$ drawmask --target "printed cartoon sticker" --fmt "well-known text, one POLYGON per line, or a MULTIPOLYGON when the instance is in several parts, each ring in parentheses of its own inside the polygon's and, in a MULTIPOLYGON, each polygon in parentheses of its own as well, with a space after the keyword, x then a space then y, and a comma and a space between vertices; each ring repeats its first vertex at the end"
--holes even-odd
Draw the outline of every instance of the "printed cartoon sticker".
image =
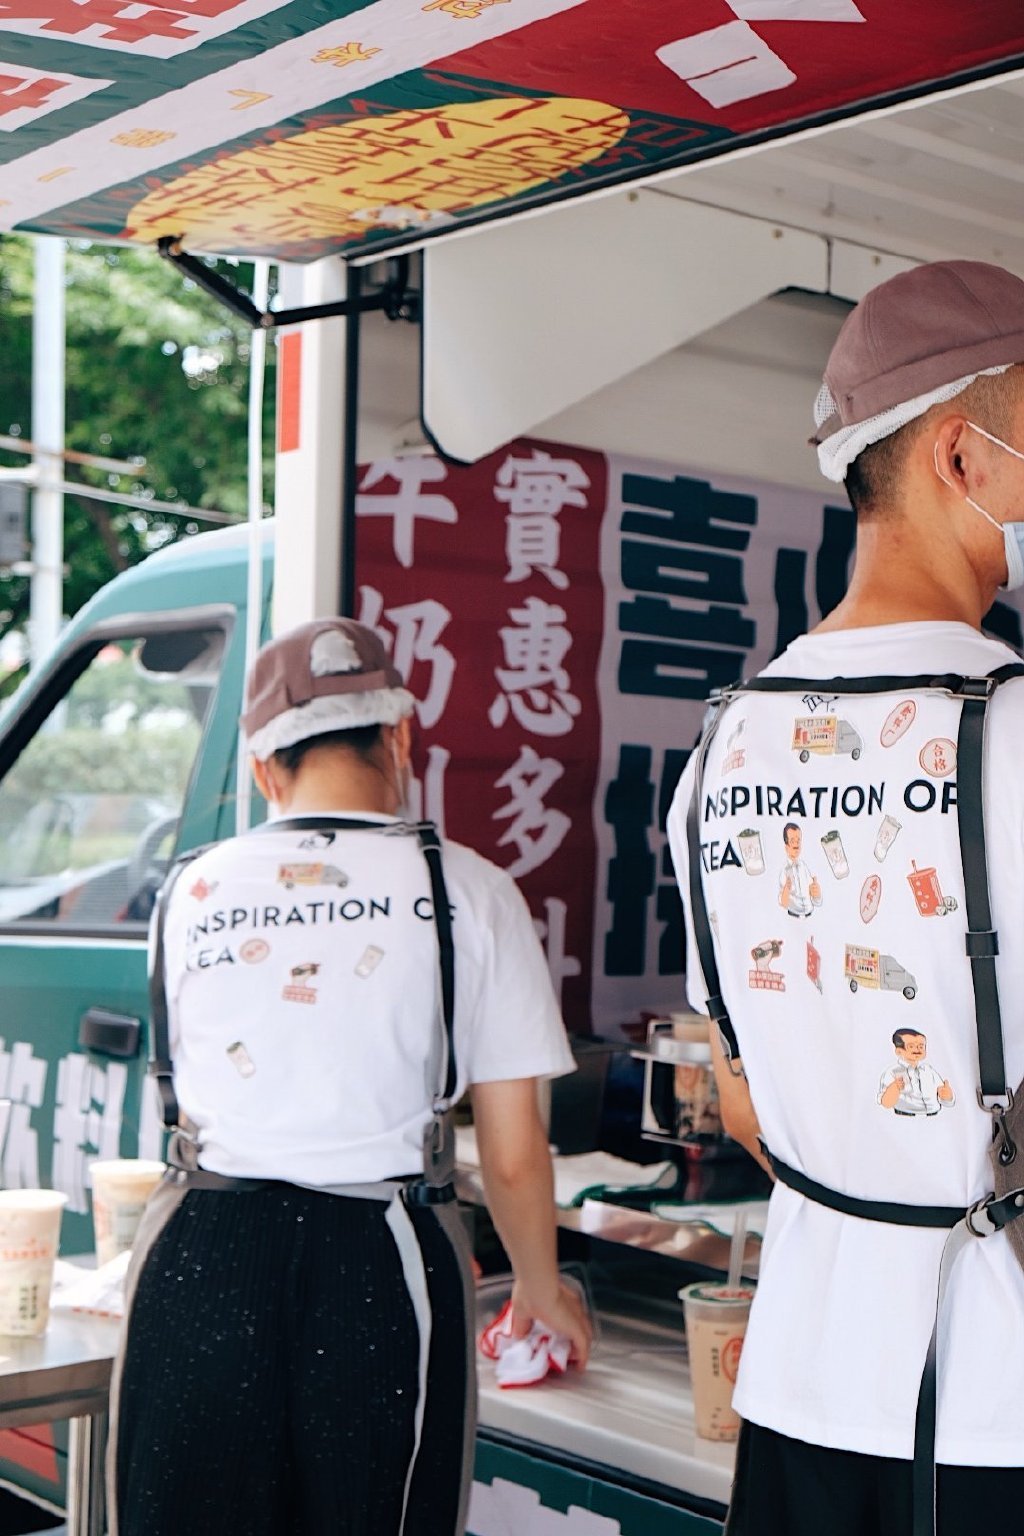
POLYGON ((813 714, 819 709, 823 708, 828 709, 838 701, 838 695, 825 695, 809 692, 801 698, 809 713, 813 714))
POLYGON ((883 748, 890 748, 903 736, 913 723, 917 712, 916 701, 906 700, 894 708, 884 722, 880 735, 880 742, 883 748))
POLYGON ((934 738, 925 744, 919 756, 920 767, 932 777, 946 777, 955 772, 957 764, 956 744, 950 738, 934 738))
POLYGON ((291 968, 290 974, 291 980, 283 990, 283 1000, 313 1005, 317 1000, 317 989, 308 984, 311 979, 317 976, 321 968, 319 963, 308 962, 291 968))
POLYGON ((226 1054, 243 1078, 249 1078, 255 1074, 256 1068, 244 1045, 241 1041, 236 1041, 227 1048, 226 1054))
POLYGON ((806 763, 812 755, 850 755, 854 761, 860 758, 863 748, 862 738, 850 723, 834 715, 820 717, 799 717, 795 722, 791 750, 798 751, 800 761, 806 763))
POLYGON ((916 996, 917 988, 916 978, 891 956, 866 946, 846 944, 845 949, 844 971, 852 993, 861 988, 885 991, 901 991, 906 998, 911 1000, 916 996))
POLYGON ((831 870, 836 879, 846 879, 850 872, 850 868, 840 832, 834 828, 820 838, 821 847, 831 870))
POLYGON ((873 920, 879 909, 882 892, 882 880, 876 873, 867 877, 863 884, 860 895, 859 906, 861 920, 866 924, 873 920))
POLYGON ((751 954, 756 967, 748 972, 748 983, 751 989, 785 992, 785 981, 783 975, 771 969, 771 962, 781 956, 784 941, 770 938, 751 949, 751 954))
POLYGON ((189 895, 197 901, 204 901, 218 889, 219 882, 207 882, 203 877, 199 877, 190 888, 189 895))
POLYGON ((268 942, 260 938, 255 937, 246 941, 240 946, 239 955, 242 960, 250 964, 257 964, 266 959, 270 952, 270 946, 268 942))
POLYGON ((722 774, 728 773, 743 768, 745 764, 745 749, 737 745, 745 731, 746 721, 742 719, 727 739, 727 754, 722 765, 722 774))
POLYGON ((956 1103, 951 1083, 927 1062, 927 1040, 925 1034, 909 1029, 898 1029, 892 1037, 897 1063, 881 1076, 877 1102, 884 1108, 893 1110, 897 1116, 933 1116, 956 1103))
POLYGON ((277 878, 278 882, 290 890, 297 886, 333 885, 343 889, 348 883, 348 876, 335 866, 321 863, 291 863, 280 866, 277 878))
POLYGON ((874 856, 877 862, 884 862, 891 847, 902 828, 902 823, 890 815, 885 815, 880 825, 874 848, 874 856))
POLYGON ((738 846, 744 869, 748 875, 756 876, 764 873, 766 868, 762 843, 760 833, 753 829, 746 829, 737 836, 738 846))
POLYGON ((298 845, 301 850, 322 850, 332 847, 338 834, 333 830, 321 829, 314 832, 301 840, 298 845))
POLYGON ((823 992, 821 956, 815 945, 813 937, 808 940, 806 947, 806 973, 808 978, 821 994, 823 992))
POLYGON ((792 917, 809 917, 814 909, 822 905, 821 884, 802 859, 802 830, 796 823, 790 822, 783 828, 783 840, 787 858, 779 877, 779 903, 792 917))
POLYGON ((911 873, 907 876, 919 913, 923 916, 946 915, 957 910, 958 904, 956 898, 943 896, 935 867, 919 870, 915 861, 911 861, 911 873))
POLYGON ((371 975, 384 957, 384 950, 373 944, 367 946, 355 968, 355 975, 365 980, 371 975))

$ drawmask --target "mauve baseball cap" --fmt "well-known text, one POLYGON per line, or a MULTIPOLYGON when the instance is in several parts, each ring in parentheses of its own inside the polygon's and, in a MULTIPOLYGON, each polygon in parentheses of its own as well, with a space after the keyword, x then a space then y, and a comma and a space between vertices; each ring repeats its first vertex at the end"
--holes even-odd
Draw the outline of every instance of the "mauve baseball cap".
POLYGON ((976 261, 950 260, 920 266, 894 276, 868 293, 846 319, 835 342, 823 377, 834 407, 820 425, 811 442, 820 443, 844 427, 857 425, 961 378, 988 369, 1024 362, 1024 281, 1001 267, 976 261))
POLYGON ((318 734, 372 724, 393 724, 412 711, 413 699, 376 632, 348 618, 327 618, 303 624, 270 641, 258 652, 247 679, 246 706, 241 720, 251 751, 259 758, 318 734))

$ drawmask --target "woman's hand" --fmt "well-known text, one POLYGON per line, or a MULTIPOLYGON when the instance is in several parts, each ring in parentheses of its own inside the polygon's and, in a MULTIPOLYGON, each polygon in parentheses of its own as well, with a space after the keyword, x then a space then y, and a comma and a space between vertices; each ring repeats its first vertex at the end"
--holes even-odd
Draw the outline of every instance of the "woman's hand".
POLYGON ((547 1295, 530 1296, 517 1280, 512 1292, 512 1337, 518 1338, 526 1337, 535 1321, 541 1323, 552 1333, 568 1338, 571 1342, 570 1361, 582 1369, 586 1366, 590 1351, 593 1331, 584 1301, 574 1288, 562 1281, 547 1295))

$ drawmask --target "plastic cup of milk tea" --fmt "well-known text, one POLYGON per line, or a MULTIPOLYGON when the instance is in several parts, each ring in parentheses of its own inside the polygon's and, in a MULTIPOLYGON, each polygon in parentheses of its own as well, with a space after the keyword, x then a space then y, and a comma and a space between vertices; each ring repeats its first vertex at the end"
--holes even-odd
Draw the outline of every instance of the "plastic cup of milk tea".
POLYGON ((838 879, 844 879, 849 875, 850 869, 846 853, 842 841, 841 835, 838 830, 832 830, 822 836, 820 840, 821 846, 833 874, 838 879))
POLYGON ((760 833, 753 829, 746 829, 738 834, 737 840, 744 867, 748 875, 758 875, 764 873, 765 867, 762 843, 760 833))
POLYGON ((887 813, 880 824, 874 849, 874 856, 879 863, 884 861, 890 848, 901 830, 901 823, 887 813))
POLYGON ((678 1294, 684 1305, 696 1434, 702 1438, 720 1441, 737 1440, 741 1420, 732 1408, 732 1397, 754 1292, 754 1287, 700 1282, 684 1287, 678 1294))
POLYGON ((103 1265, 132 1247, 147 1201, 166 1171, 164 1164, 155 1160, 125 1159, 93 1162, 90 1168, 92 1187, 93 1216, 98 1264, 103 1265))
POLYGON ((0 1190, 0 1336, 37 1336, 43 1334, 48 1324, 54 1265, 58 1248, 61 1214, 67 1198, 62 1192, 39 1189, 0 1190))

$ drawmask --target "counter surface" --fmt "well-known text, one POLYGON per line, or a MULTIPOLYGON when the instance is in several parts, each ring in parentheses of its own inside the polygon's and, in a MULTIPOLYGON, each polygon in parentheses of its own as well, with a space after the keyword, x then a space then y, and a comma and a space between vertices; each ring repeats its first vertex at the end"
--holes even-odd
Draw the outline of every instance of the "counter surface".
POLYGON ((736 1445, 703 1440, 695 1435, 689 1371, 681 1322, 678 1330, 618 1315, 599 1315, 600 1337, 588 1369, 519 1390, 502 1390, 496 1385, 493 1365, 478 1356, 480 1425, 607 1466, 611 1482, 619 1471, 724 1504, 728 1502, 736 1445))

